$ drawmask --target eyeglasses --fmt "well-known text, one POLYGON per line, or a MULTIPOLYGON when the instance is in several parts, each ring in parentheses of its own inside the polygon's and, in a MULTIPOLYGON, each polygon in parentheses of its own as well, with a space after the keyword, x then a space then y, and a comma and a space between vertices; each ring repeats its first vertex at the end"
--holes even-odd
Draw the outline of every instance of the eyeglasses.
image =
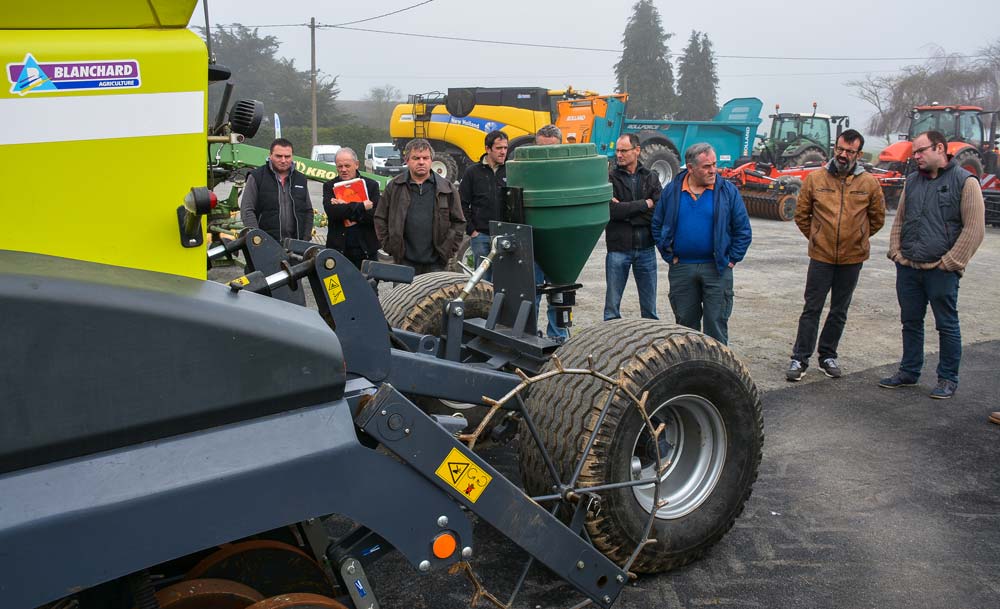
POLYGON ((837 154, 842 154, 853 155, 858 154, 861 150, 846 149, 838 146, 834 149, 837 154))
POLYGON ((922 154, 927 151, 935 147, 935 146, 936 145, 933 144, 919 148, 913 150, 912 153, 915 156, 919 154, 922 154))
POLYGON ((629 152, 637 149, 633 147, 634 148, 627 148, 625 149, 619 148, 616 150, 616 154, 618 153, 622 153, 629 152))

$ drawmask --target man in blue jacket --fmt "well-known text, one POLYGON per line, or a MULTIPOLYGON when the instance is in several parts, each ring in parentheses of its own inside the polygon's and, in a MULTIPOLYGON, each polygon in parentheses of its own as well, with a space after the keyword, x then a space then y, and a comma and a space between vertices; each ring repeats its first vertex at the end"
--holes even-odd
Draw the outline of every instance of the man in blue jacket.
POLYGON ((743 259, 752 240, 751 227, 744 203, 735 186, 725 180, 718 180, 716 174, 716 153, 708 143, 697 143, 685 151, 686 169, 665 187, 655 208, 651 226, 656 245, 662 257, 669 265, 669 299, 676 323, 701 331, 724 344, 728 344, 728 322, 733 306, 733 267, 743 259))

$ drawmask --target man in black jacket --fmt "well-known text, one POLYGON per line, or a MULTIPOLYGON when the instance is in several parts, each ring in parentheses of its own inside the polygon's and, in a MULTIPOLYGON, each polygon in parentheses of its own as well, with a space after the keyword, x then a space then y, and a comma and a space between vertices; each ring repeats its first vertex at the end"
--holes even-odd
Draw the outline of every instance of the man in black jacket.
MULTIPOLYGON (((506 185, 506 174, 505 163, 508 146, 508 136, 501 131, 495 130, 485 136, 485 154, 481 157, 480 162, 468 167, 462 179, 459 191, 463 210, 466 220, 466 232, 471 238, 470 244, 475 257, 476 266, 488 254, 491 246, 489 228, 489 221, 502 219, 503 190, 506 185)), ((491 281, 491 271, 484 276, 487 281, 491 281)))
POLYGON ((359 270, 364 259, 377 260, 379 245, 374 228, 374 215, 380 196, 379 184, 374 180, 359 174, 359 159, 353 149, 346 147, 340 149, 335 156, 338 177, 323 184, 323 206, 328 219, 327 247, 341 251, 359 270), (354 180, 359 178, 363 181, 368 196, 365 200, 348 202, 336 196, 334 192, 334 186, 339 183, 354 180))
POLYGON ((280 243, 283 238, 310 240, 313 226, 313 211, 305 176, 294 168, 292 142, 283 138, 278 138, 272 142, 267 163, 255 169, 248 175, 240 203, 242 221, 245 226, 262 229, 280 243))
POLYGON ((640 310, 642 318, 657 319, 656 308, 657 268, 655 241, 650 229, 654 205, 659 200, 662 189, 657 175, 644 167, 638 161, 640 152, 639 139, 634 133, 621 135, 616 144, 616 167, 610 172, 609 179, 613 186, 613 197, 610 203, 610 220, 606 228, 606 293, 604 320, 621 318, 620 305, 630 268, 635 279, 640 301, 640 310))

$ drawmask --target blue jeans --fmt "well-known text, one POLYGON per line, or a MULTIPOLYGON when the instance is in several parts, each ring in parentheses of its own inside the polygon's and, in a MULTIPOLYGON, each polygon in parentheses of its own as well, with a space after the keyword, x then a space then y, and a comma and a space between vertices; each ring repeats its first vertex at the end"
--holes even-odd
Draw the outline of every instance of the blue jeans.
POLYGON ((641 317, 651 319, 658 319, 656 310, 657 270, 657 259, 655 247, 625 251, 608 251, 606 255, 606 294, 604 312, 604 320, 621 318, 620 305, 628 280, 630 267, 635 280, 639 297, 641 317))
MULTIPOLYGON (((491 236, 482 232, 471 238, 470 245, 475 258, 475 264, 477 268, 481 261, 488 255, 491 247, 491 236)), ((492 268, 484 274, 483 279, 487 281, 492 281, 492 268)))
POLYGON ((938 269, 920 270, 897 264, 896 288, 902 326, 903 354, 899 369, 918 380, 924 361, 924 322, 928 303, 931 307, 939 337, 939 363, 937 367, 937 378, 957 382, 962 350, 961 337, 957 306, 959 279, 958 273, 938 269))
MULTIPOLYGON (((556 312, 550 305, 547 309, 547 320, 546 337, 551 338, 568 339, 569 335, 568 328, 556 326, 556 312)), ((548 280, 538 263, 535 261, 534 266, 535 284, 539 285, 547 282, 548 280)), ((540 316, 541 310, 541 294, 536 293, 535 303, 537 312, 540 316)))
POLYGON ((696 264, 676 263, 670 265, 668 274, 669 284, 669 300, 675 315, 676 323, 700 331, 704 328, 704 333, 724 344, 728 344, 728 320, 732 312, 733 304, 733 274, 731 268, 726 268, 720 276, 715 262, 696 264))

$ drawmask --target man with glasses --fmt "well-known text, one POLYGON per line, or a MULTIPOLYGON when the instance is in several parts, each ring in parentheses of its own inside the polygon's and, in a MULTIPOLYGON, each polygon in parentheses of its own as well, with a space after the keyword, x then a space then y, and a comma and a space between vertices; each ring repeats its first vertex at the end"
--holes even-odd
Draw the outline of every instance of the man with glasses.
POLYGON ((608 175, 613 187, 613 197, 610 203, 610 220, 606 227, 606 291, 604 320, 621 318, 620 305, 630 269, 635 279, 639 299, 641 318, 656 319, 657 264, 651 224, 655 202, 659 200, 662 189, 657 176, 639 163, 640 148, 638 136, 632 132, 621 136, 616 143, 616 166, 608 175))
POLYGON ((864 144, 864 137, 856 130, 848 129, 837 138, 834 157, 822 168, 808 174, 798 195, 795 219, 798 228, 808 240, 809 261, 804 296, 805 303, 799 319, 797 333, 786 378, 790 382, 798 381, 805 375, 809 360, 817 346, 819 319, 829 294, 830 306, 818 344, 819 367, 828 377, 839 378, 843 374, 838 362, 838 347, 846 322, 847 314, 863 263, 870 255, 870 237, 883 227, 885 215, 884 197, 878 181, 857 162, 864 144))
POLYGON ((896 263, 896 289, 902 327, 903 356, 897 372, 879 383, 880 387, 892 389, 917 384, 924 361, 924 321, 929 303, 939 336, 940 351, 936 386, 930 393, 930 398, 945 399, 953 397, 958 385, 962 346, 957 303, 960 276, 985 236, 984 203, 978 179, 949 158, 946 138, 939 131, 927 131, 913 139, 913 158, 918 170, 908 175, 890 235, 888 257, 896 263))

